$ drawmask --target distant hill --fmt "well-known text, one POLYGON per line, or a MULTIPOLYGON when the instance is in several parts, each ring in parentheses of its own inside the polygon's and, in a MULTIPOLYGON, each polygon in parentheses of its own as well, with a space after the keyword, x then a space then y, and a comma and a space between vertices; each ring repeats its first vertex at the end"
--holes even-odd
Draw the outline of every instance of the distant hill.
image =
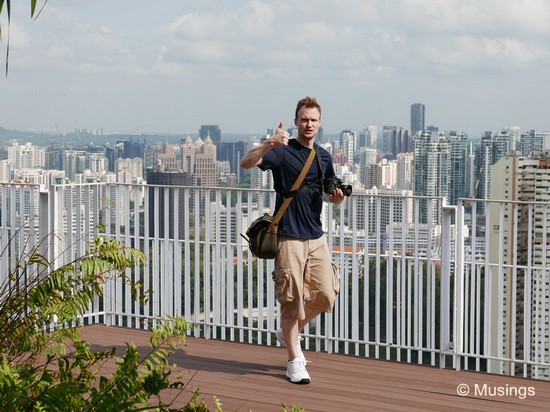
MULTIPOLYGON (((21 143, 31 142, 35 145, 44 147, 53 144, 65 145, 73 147, 81 147, 92 143, 98 147, 107 143, 114 144, 119 141, 132 140, 152 144, 159 141, 175 144, 180 143, 182 138, 186 137, 188 133, 176 134, 146 133, 140 134, 126 133, 98 135, 86 132, 56 133, 35 132, 29 131, 25 132, 16 130, 10 130, 0 127, 0 144, 4 145, 8 143, 12 140, 17 140, 21 143)), ((222 141, 229 142, 242 140, 247 141, 255 134, 239 133, 222 133, 222 141)), ((197 134, 191 134, 193 139, 197 139, 197 134)))
POLYGON ((65 145, 72 147, 80 147, 92 144, 99 146, 109 143, 114 144, 119 141, 130 140, 145 141, 149 144, 159 140, 174 143, 180 141, 181 136, 152 135, 120 134, 113 134, 97 135, 87 132, 57 133, 35 132, 30 131, 25 132, 14 130, 10 130, 0 127, 0 144, 7 144, 12 140, 16 140, 23 144, 27 142, 31 142, 35 145, 45 147, 52 144, 65 145))
POLYGON ((0 140, 1 142, 8 141, 12 139, 23 139, 31 137, 29 133, 14 130, 10 130, 0 127, 0 140))

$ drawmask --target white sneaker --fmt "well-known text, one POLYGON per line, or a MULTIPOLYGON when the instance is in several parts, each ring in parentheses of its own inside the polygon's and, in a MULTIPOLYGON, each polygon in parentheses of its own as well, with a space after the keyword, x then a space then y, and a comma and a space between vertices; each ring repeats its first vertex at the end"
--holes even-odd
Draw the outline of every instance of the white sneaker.
POLYGON ((307 371, 304 363, 298 357, 293 360, 288 362, 287 367, 286 376, 292 383, 301 384, 309 384, 311 381, 310 377, 307 371))
MULTIPOLYGON (((308 362, 306 359, 301 347, 301 342, 304 338, 300 335, 299 334, 298 341, 296 347, 296 349, 298 357, 304 364, 308 362)), ((276 338, 284 349, 286 346, 282 330, 280 329, 279 328, 276 332, 276 338)))

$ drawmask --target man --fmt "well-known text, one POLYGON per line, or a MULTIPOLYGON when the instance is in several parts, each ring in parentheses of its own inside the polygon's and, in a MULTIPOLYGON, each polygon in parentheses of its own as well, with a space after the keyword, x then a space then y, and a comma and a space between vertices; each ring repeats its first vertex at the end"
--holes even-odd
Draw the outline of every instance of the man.
MULTIPOLYGON (((275 282, 277 298, 281 306, 281 330, 277 331, 277 338, 288 351, 288 360, 286 376, 292 383, 309 383, 311 379, 306 369, 306 361, 301 349, 300 334, 307 323, 322 312, 331 312, 336 294, 332 261, 326 238, 323 231, 320 218, 323 196, 322 177, 327 178, 335 177, 331 156, 327 151, 315 145, 319 155, 309 169, 302 185, 314 185, 295 196, 279 223, 278 230, 279 241, 273 276, 275 282), (317 165, 320 156, 321 166, 317 165)), ((295 124, 298 129, 297 139, 290 139, 281 122, 275 133, 261 144, 249 150, 242 159, 241 166, 247 170, 257 165, 263 170, 271 170, 277 195, 275 213, 281 205, 303 168, 312 149, 321 124, 321 107, 314 98, 306 97, 298 102, 295 113, 295 124)), ((329 201, 339 205, 345 198, 341 189, 337 188, 326 195, 329 201)))

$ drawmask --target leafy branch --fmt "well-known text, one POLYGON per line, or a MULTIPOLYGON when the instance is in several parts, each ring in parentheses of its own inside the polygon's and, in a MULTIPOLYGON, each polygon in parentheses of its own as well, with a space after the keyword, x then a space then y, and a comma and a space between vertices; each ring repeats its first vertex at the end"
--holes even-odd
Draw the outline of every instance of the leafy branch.
MULTIPOLYGON (((144 254, 140 251, 122 246, 118 241, 100 236, 93 241, 82 256, 57 268, 40 251, 45 239, 17 261, 0 287, 0 410, 54 411, 75 410, 89 411, 98 410, 174 410, 170 403, 161 401, 164 389, 184 390, 188 384, 172 374, 172 367, 168 361, 169 356, 185 343, 190 324, 181 318, 164 319, 153 331, 150 341, 151 351, 141 360, 136 345, 128 345, 121 359, 115 356, 115 349, 99 352, 92 351, 89 344, 79 337, 78 325, 96 296, 102 297, 105 282, 113 277, 132 282, 123 273, 146 260, 144 254), (110 376, 100 373, 107 362, 117 362, 116 371, 110 376)), ((209 411, 197 390, 191 400, 181 411, 209 411)), ((214 398, 219 412, 222 405, 214 398)), ((8 240, 12 242, 18 231, 8 240)), ((0 254, 7 253, 5 248, 0 254)))
MULTIPOLYGON (((2 14, 4 4, 6 6, 7 22, 8 31, 6 52, 5 67, 5 72, 7 77, 8 73, 8 66, 10 46, 9 36, 11 20, 11 0, 0 0, 0 17, 2 14)), ((36 10, 37 4, 37 0, 30 0, 31 10, 31 19, 34 20, 40 15, 46 4, 48 0, 44 0, 44 2, 38 12, 36 10)), ((2 28, 0 23, 0 41, 2 41, 2 28)))

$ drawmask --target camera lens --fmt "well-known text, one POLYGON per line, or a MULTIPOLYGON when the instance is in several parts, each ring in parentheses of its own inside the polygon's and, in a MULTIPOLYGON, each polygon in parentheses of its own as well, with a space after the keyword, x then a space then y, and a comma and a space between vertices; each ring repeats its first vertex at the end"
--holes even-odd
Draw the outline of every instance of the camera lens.
POLYGON ((350 185, 342 185, 341 188, 345 196, 349 197, 352 193, 352 186, 350 185))

